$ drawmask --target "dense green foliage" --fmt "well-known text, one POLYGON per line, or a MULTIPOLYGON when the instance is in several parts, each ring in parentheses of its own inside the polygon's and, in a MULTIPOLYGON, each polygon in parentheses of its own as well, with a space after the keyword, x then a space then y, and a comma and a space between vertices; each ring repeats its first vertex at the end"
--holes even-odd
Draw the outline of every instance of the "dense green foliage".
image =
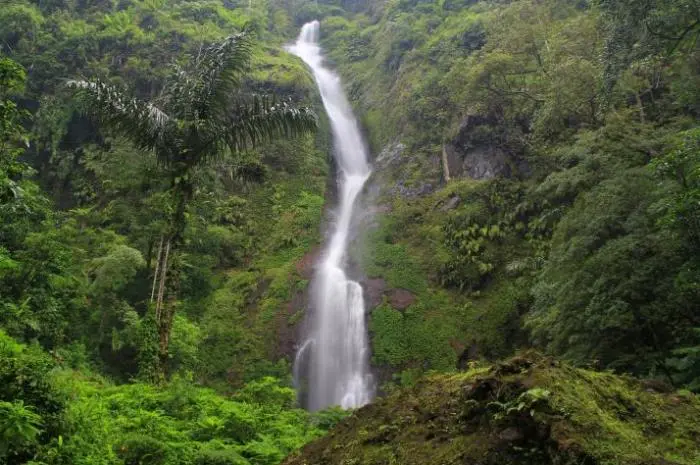
MULTIPOLYGON (((668 382, 676 388, 700 389, 700 4, 697 0, 434 0, 13 0, 0 6, 0 462, 11 464, 273 464, 332 427, 345 414, 335 409, 311 415, 295 408, 290 372, 298 326, 303 317, 329 181, 329 133, 309 71, 281 47, 306 20, 321 18, 323 47, 341 75, 376 156, 364 236, 353 245, 351 265, 367 277, 372 363, 384 393, 419 381, 424 372, 464 369, 474 360, 506 357, 521 347, 533 347, 581 366, 607 369, 668 382), (274 111, 309 106, 320 114, 318 134, 271 141, 267 137, 309 128, 310 112, 285 112, 301 125, 277 118, 274 111)), ((329 441, 343 440, 323 460, 342 455, 346 462, 422 460, 422 447, 391 452, 385 443, 406 433, 448 446, 440 425, 490 440, 517 424, 548 434, 512 448, 484 440, 491 463, 570 459, 585 463, 697 462, 697 402, 690 393, 663 398, 624 378, 538 362, 535 378, 481 369, 420 384, 439 419, 427 429, 405 427, 420 401, 409 392, 391 415, 371 406, 349 422, 369 421, 353 438, 345 425, 329 441), (464 395, 464 384, 505 388, 487 399, 464 395)), ((459 445, 442 450, 451 460, 459 445)))
POLYGON ((319 435, 343 415, 338 412, 330 411, 312 415, 294 408, 295 394, 293 390, 279 385, 279 381, 273 378, 264 378, 248 384, 231 398, 224 398, 213 391, 196 386, 184 378, 175 378, 165 388, 139 383, 116 386, 98 376, 62 368, 38 347, 23 346, 0 332, 0 398, 12 401, 0 401, 0 435, 1 441, 0 456, 4 463, 22 463, 33 458, 33 463, 78 464, 118 464, 122 463, 155 464, 276 464, 290 452, 319 435))
POLYGON ((338 2, 321 2, 323 43, 344 77, 349 94, 365 124, 377 158, 375 182, 382 189, 377 200, 382 212, 361 253, 368 277, 386 279, 388 287, 412 291, 416 300, 408 309, 393 309, 387 301, 371 314, 375 364, 406 371, 400 379, 411 380, 416 371, 454 367, 472 357, 503 357, 519 346, 534 346, 584 365, 610 368, 697 387, 698 272, 696 175, 700 167, 698 145, 700 4, 696 1, 578 2, 561 0, 498 2, 443 1, 425 2, 393 0, 337 13, 338 2))
POLYGON ((262 3, 223 6, 217 2, 15 2, 0 8, 0 136, 0 462, 56 464, 278 463, 286 454, 328 429, 343 413, 332 411, 312 416, 295 408, 288 358, 294 323, 304 314, 279 316, 307 281, 297 270, 297 262, 317 243, 327 177, 327 136, 322 134, 268 142, 269 135, 290 135, 314 122, 309 112, 293 110, 294 105, 317 105, 311 78, 299 61, 281 51, 282 31, 267 27, 272 18, 284 19, 285 12, 262 3), (179 250, 169 258, 179 273, 176 292, 169 292, 170 326, 167 356, 164 361, 155 303, 160 292, 153 283, 164 238, 173 233, 173 218, 178 219, 179 250), (205 111, 222 115, 216 150, 199 150, 201 160, 191 160, 194 146, 207 147, 205 111), (168 113, 162 135, 146 126, 154 105, 168 113), (64 83, 75 78, 97 79, 95 86, 79 84, 79 99, 64 83), (161 362, 169 377, 152 386, 161 362), (185 185, 189 188, 183 205, 173 192, 185 185), (288 331, 286 346, 268 333, 288 331), (248 24, 246 35, 218 43, 248 24), (234 61, 220 60, 232 50, 234 61))
MULTIPOLYGON (((227 155, 236 162, 245 159, 244 151, 281 136, 291 137, 312 132, 316 127, 316 115, 308 108, 297 108, 272 96, 241 95, 242 80, 250 68, 253 44, 250 32, 245 30, 200 50, 186 68, 181 68, 165 83, 157 102, 146 103, 125 94, 119 89, 102 81, 69 81, 82 111, 116 134, 125 137, 141 150, 154 153, 157 162, 165 168, 170 185, 171 203, 168 207, 171 212, 167 229, 161 233, 153 282, 151 302, 157 289, 154 318, 159 337, 159 376, 163 377, 168 363, 170 340, 175 316, 183 263, 181 254, 187 223, 186 214, 196 186, 195 171, 227 155), (166 288, 168 292, 168 301, 164 302, 166 288)), ((260 174, 248 173, 253 178, 260 174)))
POLYGON ((633 379, 579 369, 532 354, 525 354, 493 366, 473 366, 464 373, 434 375, 421 380, 414 387, 392 394, 353 414, 325 437, 307 446, 282 463, 290 465, 308 465, 400 463, 414 465, 434 463, 449 464, 479 463, 490 465, 553 465, 560 464, 627 465, 660 463, 691 465, 699 461, 698 416, 700 405, 696 396, 686 391, 675 394, 661 394, 633 379))
MULTIPOLYGON (((2 324, 12 336, 28 340, 37 339, 50 351, 78 344, 86 347, 90 361, 124 381, 151 363, 148 308, 153 294, 153 278, 161 240, 176 209, 170 192, 176 179, 154 157, 133 147, 107 126, 99 130, 77 112, 63 79, 86 75, 134 88, 138 97, 153 97, 161 105, 164 80, 209 41, 226 36, 246 23, 273 46, 282 40, 264 27, 269 16, 284 14, 261 3, 258 8, 182 3, 170 5, 136 2, 129 4, 37 4, 16 2, 2 12, 3 48, 30 71, 25 96, 20 97, 24 75, 22 68, 7 60, 7 83, 3 82, 4 121, 13 129, 3 147, 3 169, 14 203, 3 203, 2 234, 2 324), (94 45, 95 27, 99 31, 100 47, 85 54, 80 64, 70 65, 59 59, 50 64, 37 61, 61 56, 60 47, 74 48, 73 39, 94 45), (164 36, 172 36, 178 45, 161 54, 164 36), (27 162, 38 171, 36 179, 46 194, 40 194, 27 162), (37 34, 19 34, 29 20, 37 34), (33 114, 16 109, 20 100, 33 114)), ((199 350, 225 333, 241 358, 253 353, 251 364, 241 367, 225 356, 216 358, 217 374, 206 382, 223 382, 222 374, 233 368, 241 374, 229 379, 236 384, 266 374, 286 375, 276 364, 274 341, 237 329, 242 320, 256 327, 271 308, 289 301, 301 277, 291 271, 300 257, 316 242, 326 179, 326 139, 320 135, 317 141, 310 137, 262 145, 255 151, 241 151, 239 157, 214 156, 208 166, 190 168, 187 181, 193 197, 185 212, 184 248, 177 265, 183 269, 178 304, 185 312, 173 322, 173 351, 169 372, 184 368, 204 377, 211 367, 199 358, 199 350), (231 293, 225 305, 217 304, 217 293, 231 293)), ((315 98, 308 73, 297 60, 259 41, 244 48, 252 54, 250 72, 227 82, 241 85, 240 98, 252 92, 278 95, 280 99, 313 102, 315 98)), ((237 65, 243 70, 247 60, 237 65)))

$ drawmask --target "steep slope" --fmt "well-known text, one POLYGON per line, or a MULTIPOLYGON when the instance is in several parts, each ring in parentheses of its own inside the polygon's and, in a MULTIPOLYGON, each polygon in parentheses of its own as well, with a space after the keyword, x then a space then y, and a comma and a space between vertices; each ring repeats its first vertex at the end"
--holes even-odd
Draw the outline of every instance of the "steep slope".
MULTIPOLYGON (((0 50, 26 69, 26 89, 14 96, 30 113, 22 116, 29 142, 19 143, 20 157, 36 171, 25 176, 38 182, 49 201, 33 207, 34 216, 22 214, 26 207, 8 207, 0 237, 0 248, 19 264, 14 273, 0 271, 0 307, 22 305, 24 314, 0 311, 0 326, 20 340, 39 339, 47 349, 65 351, 73 344, 84 345, 87 357, 120 382, 136 376, 148 350, 139 334, 144 331, 162 230, 169 209, 167 172, 151 156, 80 116, 63 83, 67 78, 99 78, 129 90, 137 99, 156 100, 165 82, 203 48, 247 26, 257 37, 252 63, 243 83, 243 93, 274 94, 279 98, 322 108, 310 74, 301 61, 282 50, 287 15, 264 2, 178 1, 44 1, 18 0, 0 8, 0 50), (32 232, 41 244, 52 244, 44 249, 25 242, 32 232), (123 275, 98 276, 111 272, 119 264, 123 275), (36 283, 28 283, 24 275, 36 276, 36 283), (30 252, 34 261, 17 256, 30 252)), ((181 304, 173 325, 171 372, 191 371, 199 382, 228 391, 260 376, 287 377, 295 340, 294 327, 302 318, 308 276, 298 263, 318 242, 328 174, 328 131, 322 127, 318 135, 269 143, 236 157, 223 157, 199 173, 185 237, 187 261, 179 295, 181 304)))
POLYGON ((535 354, 529 353, 490 367, 474 367, 461 374, 431 376, 410 389, 402 390, 358 411, 335 427, 327 436, 308 445, 282 463, 287 465, 390 464, 416 465, 421 464, 543 465, 549 464, 624 465, 694 465, 700 460, 700 400, 690 393, 657 392, 663 385, 646 384, 627 378, 575 368, 535 354))
POLYGON ((356 259, 366 276, 374 366, 385 381, 409 382, 429 370, 453 370, 470 359, 507 357, 520 347, 534 347, 582 365, 594 365, 644 376, 662 377, 680 386, 699 386, 698 331, 700 317, 696 310, 700 295, 695 277, 700 271, 700 209, 700 135, 697 122, 700 115, 700 21, 698 1, 671 0, 667 2, 538 0, 496 1, 451 0, 437 1, 389 0, 371 5, 328 0, 318 2, 323 44, 331 62, 336 65, 371 141, 374 162, 372 226, 356 259))
MULTIPOLYGON (((313 105, 318 99, 311 76, 301 61, 282 50, 280 32, 266 27, 269 19, 284 20, 263 2, 129 0, 15 1, 0 6, 0 463, 147 465, 277 464, 287 454, 318 435, 343 412, 314 415, 296 408, 287 356, 294 351, 294 325, 302 319, 308 270, 301 260, 318 242, 328 174, 327 131, 294 139, 279 140, 232 154, 222 151, 188 176, 193 196, 184 214, 184 244, 178 258, 166 245, 165 260, 182 267, 181 279, 169 279, 168 291, 175 315, 172 327, 158 323, 153 299, 161 246, 174 206, 172 188, 185 178, 172 179, 173 167, 81 114, 63 80, 95 77, 124 88, 124 92, 162 107, 164 83, 176 76, 192 79, 193 58, 208 53, 211 44, 239 31, 246 24, 257 32, 252 62, 238 89, 226 88, 226 96, 268 95, 301 105, 313 105), (171 330, 164 377, 157 363, 158 327, 171 330)), ((178 89, 173 96, 185 113, 194 110, 178 89)), ((238 116, 251 113, 234 103, 238 116)))

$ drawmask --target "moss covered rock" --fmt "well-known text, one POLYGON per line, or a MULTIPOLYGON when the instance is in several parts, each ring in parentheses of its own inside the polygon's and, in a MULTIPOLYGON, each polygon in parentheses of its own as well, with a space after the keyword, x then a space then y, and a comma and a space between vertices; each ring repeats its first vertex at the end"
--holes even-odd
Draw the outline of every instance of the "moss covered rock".
POLYGON ((639 465, 666 464, 690 465, 700 463, 700 399, 689 393, 670 393, 627 377, 578 369, 535 354, 528 353, 491 367, 474 367, 463 373, 428 377, 411 389, 403 390, 359 410, 340 424, 327 436, 312 443, 285 461, 285 465, 438 464, 522 465, 561 464, 639 465))

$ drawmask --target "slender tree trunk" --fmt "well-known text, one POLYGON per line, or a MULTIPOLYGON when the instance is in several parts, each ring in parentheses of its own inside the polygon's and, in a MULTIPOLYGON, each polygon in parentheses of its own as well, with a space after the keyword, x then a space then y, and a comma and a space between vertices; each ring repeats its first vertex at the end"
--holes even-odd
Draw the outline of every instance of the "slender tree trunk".
POLYGON ((636 92, 635 95, 639 110, 640 120, 641 124, 645 124, 646 120, 644 108, 642 99, 639 92, 636 92))
POLYGON ((451 179, 449 170, 449 166, 447 153, 446 148, 446 144, 443 144, 442 151, 442 162, 444 178, 446 183, 449 183, 451 179))
MULTIPOLYGON (((158 325, 159 341, 160 376, 163 380, 166 376, 167 365, 169 358, 169 341, 176 309, 181 279, 181 249, 184 243, 184 236, 186 224, 186 209, 193 192, 192 185, 186 181, 182 181, 173 186, 173 197, 176 206, 171 220, 170 233, 166 242, 165 257, 162 262, 160 287, 156 309, 156 320, 158 325), (166 285, 165 284, 167 279, 167 299, 165 299, 166 285)), ((179 178, 184 179, 184 175, 179 178)))
POLYGON ((155 309, 156 321, 160 322, 162 313, 164 297, 166 286, 170 249, 170 240, 168 240, 165 245, 165 253, 159 258, 160 266, 160 270, 159 285, 155 309))
MULTIPOLYGON (((163 248, 163 236, 161 236, 157 254, 156 267, 154 273, 150 302, 153 302, 155 294, 156 286, 158 279, 159 272, 161 263, 161 259, 163 248)), ((150 259, 150 253, 149 255, 149 261, 150 259)))
POLYGON ((151 267, 153 250, 154 243, 152 239, 148 239, 148 245, 146 255, 146 269, 150 270, 151 267))

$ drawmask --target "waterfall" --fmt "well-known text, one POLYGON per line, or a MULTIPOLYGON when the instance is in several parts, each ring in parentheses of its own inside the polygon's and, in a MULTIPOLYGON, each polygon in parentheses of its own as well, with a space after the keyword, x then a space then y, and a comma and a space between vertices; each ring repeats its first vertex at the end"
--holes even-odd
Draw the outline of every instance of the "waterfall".
MULTIPOLYGON (((297 353, 295 365, 305 362, 308 383, 307 407, 314 411, 334 404, 346 408, 356 408, 370 402, 373 392, 372 380, 368 368, 369 354, 363 294, 360 284, 347 278, 345 270, 348 244, 355 203, 371 171, 367 161, 367 150, 358 125, 344 92, 338 76, 323 66, 323 57, 318 43, 320 26, 318 20, 303 26, 297 42, 288 48, 311 68, 331 124, 338 171, 339 193, 336 222, 326 249, 317 266, 311 289, 313 307, 308 320, 309 332, 307 342, 303 344, 297 353)), ((295 374, 300 373, 299 367, 295 366, 295 374)))

